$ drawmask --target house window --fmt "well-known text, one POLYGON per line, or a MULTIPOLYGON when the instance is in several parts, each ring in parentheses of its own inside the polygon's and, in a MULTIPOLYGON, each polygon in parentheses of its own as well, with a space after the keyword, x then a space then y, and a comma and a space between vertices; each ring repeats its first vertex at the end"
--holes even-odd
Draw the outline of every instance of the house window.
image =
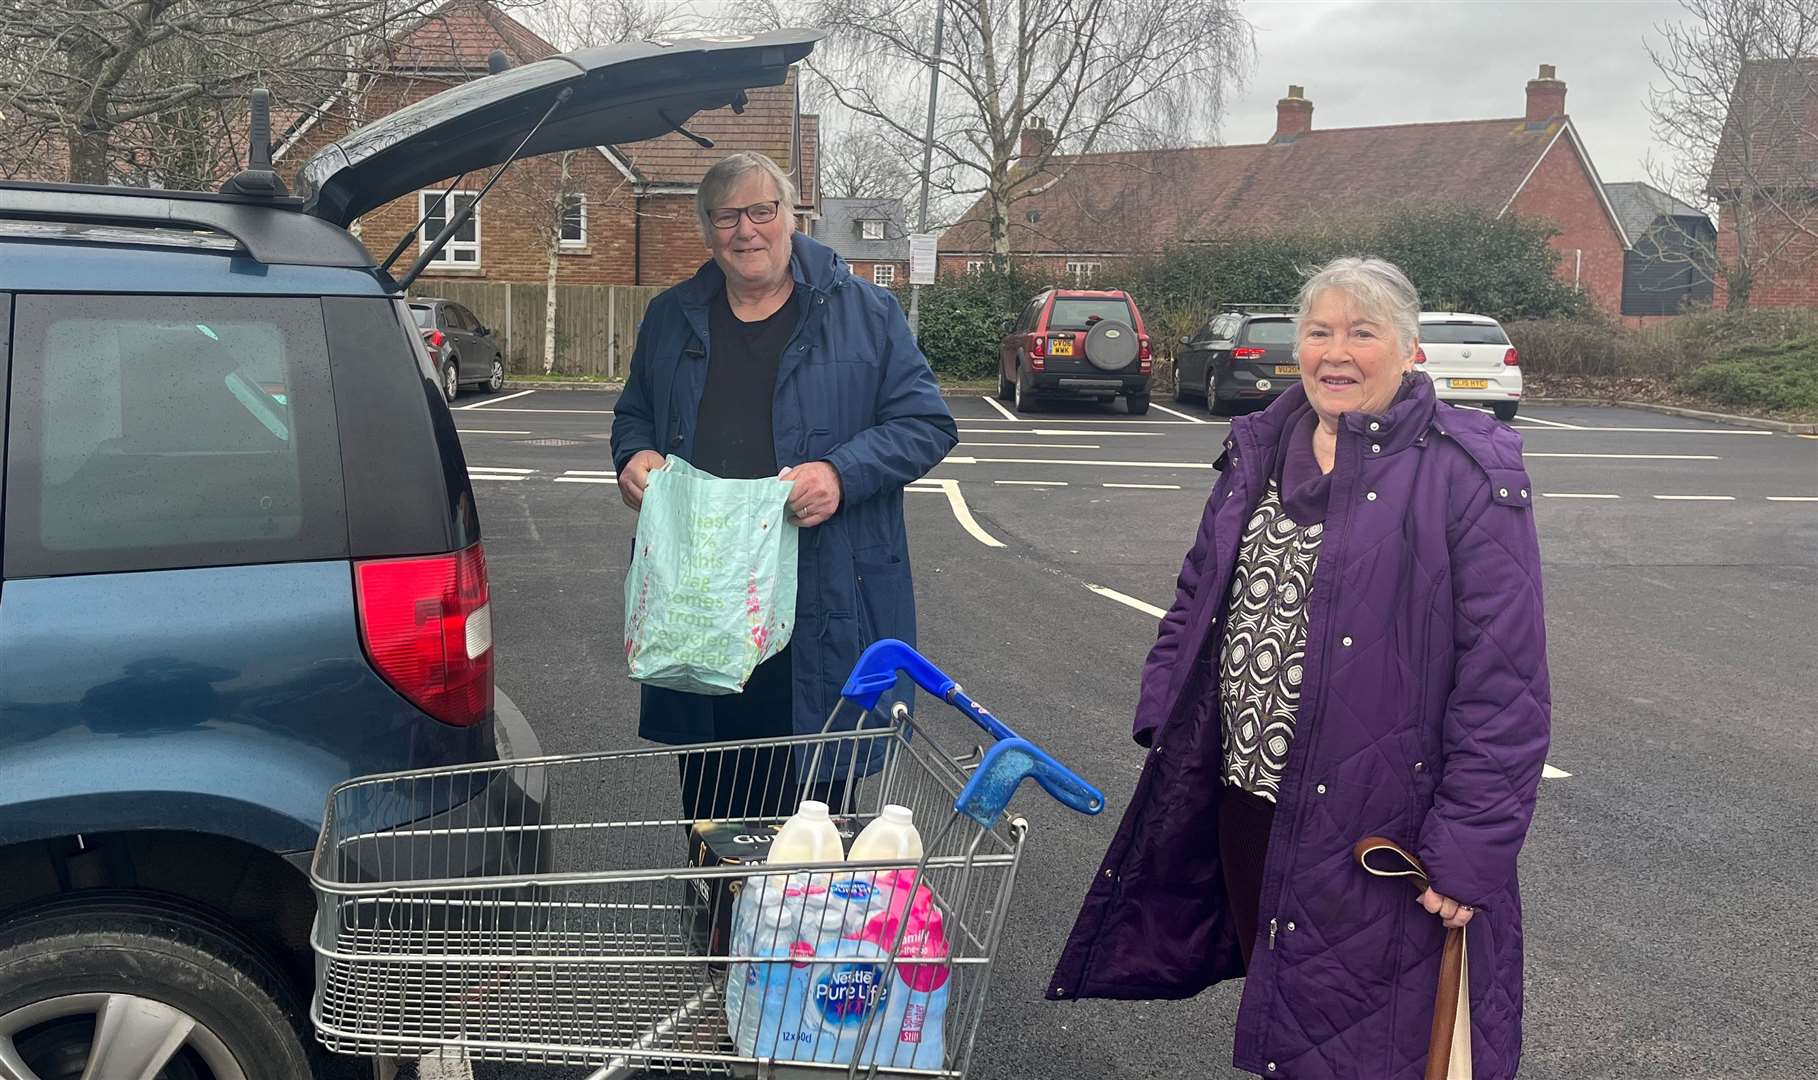
POLYGON ((892 287, 896 279, 896 269, 895 264, 881 263, 875 265, 873 271, 873 279, 875 284, 885 287, 892 287))
POLYGON ((587 228, 586 199, 584 193, 566 193, 563 198, 560 226, 560 247, 565 248, 584 248, 587 243, 587 228))
POLYGON ((967 260, 965 267, 965 273, 969 275, 980 275, 987 271, 989 264, 987 260, 967 260))
POLYGON ((1103 266, 1101 262, 1067 262, 1065 267, 1067 275, 1077 283, 1089 282, 1103 266))
MULTIPOLYGON (((427 246, 443 229, 450 217, 476 202, 475 192, 455 191, 437 205, 442 192, 435 190, 419 191, 419 215, 423 222, 419 238, 419 246, 427 246)), ((472 267, 480 266, 480 219, 477 212, 459 229, 430 265, 472 267)))
POLYGON ((861 220, 861 236, 863 240, 872 241, 880 241, 886 239, 886 222, 882 220, 861 220))

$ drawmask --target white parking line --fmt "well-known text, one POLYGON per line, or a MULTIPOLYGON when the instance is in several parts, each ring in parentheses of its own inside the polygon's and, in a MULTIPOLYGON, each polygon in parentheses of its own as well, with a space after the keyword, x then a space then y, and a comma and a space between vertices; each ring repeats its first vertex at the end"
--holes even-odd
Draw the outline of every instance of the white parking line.
POLYGON ((1060 449, 1097 449, 1102 448, 1100 444, 1057 443, 1025 442, 1020 443, 1012 442, 981 442, 961 441, 958 445, 964 447, 1029 448, 1060 449))
MULTIPOLYGON (((1079 425, 1083 424, 1130 426, 1193 426, 1188 420, 1169 420, 1143 419, 1123 417, 1051 416, 1039 417, 1023 417, 1012 415, 1000 407, 1000 411, 1004 412, 1003 421, 1026 424, 1079 425)), ((963 419, 971 422, 998 423, 999 419, 968 417, 963 419)), ((1201 425, 1210 426, 1218 422, 1199 421, 1201 425)))
POLYGON ((499 467, 477 466, 469 465, 468 469, 469 473, 494 473, 527 475, 537 471, 534 469, 499 467))
POLYGON ((1691 495, 1669 494, 1655 494, 1651 498, 1662 501, 1708 502, 1722 502, 1735 501, 1735 496, 1719 495, 1691 495))
POLYGON ((1541 492, 1542 498, 1563 499, 1616 500, 1622 497, 1615 494, 1581 493, 1559 493, 1541 492))
POLYGON ((1159 619, 1167 614, 1166 610, 1155 606, 1108 587, 1087 583, 1086 587, 1094 593, 1159 619))
POLYGON ((1152 490, 1181 490, 1181 485, 1153 484, 1107 483, 1100 485, 1106 488, 1152 490))
POLYGON ((1060 429, 1026 428, 1019 429, 983 428, 961 426, 957 429, 963 435, 991 434, 998 435, 1026 435, 1048 437, 1117 437, 1121 438, 1134 437, 1160 437, 1161 433, 1146 431, 1089 431, 1060 429))
POLYGON ((471 480, 519 481, 529 478, 525 475, 512 475, 499 473, 477 472, 470 471, 468 475, 471 480))
POLYGON ((1768 496, 1766 501, 1781 502, 1796 502, 1800 503, 1809 502, 1818 502, 1818 496, 1768 496))
POLYGON ((1553 421, 1530 415, 1523 415, 1521 418, 1524 422, 1543 425, 1550 428, 1572 430, 1581 430, 1582 426, 1553 421))
POLYGON ((579 476, 566 475, 554 478, 554 482, 561 483, 612 484, 616 484, 616 479, 611 477, 579 476))
POLYGON ((1012 421, 1017 421, 1018 419, 996 399, 988 395, 981 395, 980 399, 985 401, 1006 418, 1012 421))
POLYGON ((978 541, 988 547, 1002 548, 1007 546, 987 532, 978 524, 959 489, 958 481, 950 479, 940 479, 922 478, 904 489, 913 492, 940 492, 946 495, 950 507, 961 526, 978 541))
POLYGON ((1182 418, 1194 424, 1204 424, 1208 421, 1166 407, 1158 404, 1152 404, 1152 408, 1156 409, 1162 412, 1182 418))
POLYGON ((1620 460, 1660 460, 1707 461, 1722 460, 1718 455, 1642 454, 1610 453, 1583 453, 1549 452, 1545 453, 1524 451, 1522 456, 1536 458, 1593 459, 1620 460))
POLYGON ((994 480, 993 484, 1004 486, 1056 487, 1069 486, 1067 481, 1038 481, 1016 480, 994 480))
POLYGON ((1585 426, 1571 429, 1580 432, 1593 434, 1608 433, 1647 433, 1670 434, 1770 436, 1776 432, 1762 430, 1723 428, 1676 428, 1654 427, 1595 427, 1585 426))
POLYGON ((1215 468, 1212 463, 1190 462, 1120 461, 1073 459, 1055 459, 950 457, 944 459, 943 464, 1021 464, 1102 467, 1126 467, 1209 470, 1215 468))
POLYGON ((616 472, 609 470, 566 470, 563 475, 570 476, 584 476, 611 477, 616 477, 616 472))
POLYGON ((470 434, 479 435, 529 435, 533 433, 528 431, 478 429, 457 429, 458 434, 466 435, 470 434))
POLYGON ((1543 763, 1543 779, 1558 779, 1571 778, 1574 774, 1559 769, 1549 764, 1543 763))
POLYGON ((532 394, 536 390, 525 390, 500 397, 491 398, 468 405, 455 407, 460 411, 477 410, 486 406, 532 394))
MULTIPOLYGON (((489 413, 537 414, 550 415, 614 415, 613 410, 548 409, 512 408, 488 408, 489 413)), ((524 391, 529 394, 535 391, 524 391)))

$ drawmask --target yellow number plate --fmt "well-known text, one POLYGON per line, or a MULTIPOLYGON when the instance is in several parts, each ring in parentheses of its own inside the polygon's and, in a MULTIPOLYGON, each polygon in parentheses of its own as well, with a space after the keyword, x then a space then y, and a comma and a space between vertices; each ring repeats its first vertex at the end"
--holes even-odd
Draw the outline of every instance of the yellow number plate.
POLYGON ((1052 342, 1052 354, 1056 356, 1072 356, 1074 352, 1074 345, 1073 341, 1065 339, 1054 339, 1052 342))
POLYGON ((1299 376, 1301 373, 1299 367, 1292 365, 1278 365, 1273 369, 1276 376, 1299 376))
POLYGON ((1480 390, 1489 388, 1489 381, 1484 379, 1462 379, 1454 378, 1449 380, 1450 389, 1471 389, 1480 390))

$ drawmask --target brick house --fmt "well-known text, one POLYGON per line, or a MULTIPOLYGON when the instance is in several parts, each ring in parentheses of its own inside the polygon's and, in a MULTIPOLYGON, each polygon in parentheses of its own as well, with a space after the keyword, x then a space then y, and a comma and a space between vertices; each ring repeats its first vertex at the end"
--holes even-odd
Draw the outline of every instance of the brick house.
MULTIPOLYGON (((1758 61, 1745 65, 1734 88, 1707 189, 1719 206, 1717 249, 1720 261, 1732 265, 1738 253, 1738 216, 1750 214, 1759 261, 1748 299, 1751 306, 1818 306, 1818 57, 1794 60, 1758 61)), ((1716 305, 1728 304, 1728 283, 1720 274, 1714 288, 1716 305)))
POLYGON ((826 198, 820 202, 820 218, 813 223, 811 234, 829 246, 850 264, 855 275, 888 288, 908 280, 910 253, 905 211, 901 199, 826 198))
MULTIPOLYGON (((1051 157, 1048 167, 1059 178, 1050 188, 1011 206, 1010 249, 1019 264, 1043 266, 1058 279, 1088 280, 1107 261, 1157 253, 1169 245, 1214 239, 1221 234, 1330 221, 1404 201, 1450 200, 1546 222, 1560 231, 1551 244, 1562 254, 1560 276, 1584 289, 1597 306, 1613 314, 1620 309, 1626 238, 1580 136, 1565 109, 1566 86, 1546 64, 1527 85, 1525 115, 1507 118, 1336 129, 1314 128, 1312 103, 1297 86, 1277 106, 1277 133, 1265 144, 1051 157)), ((960 272, 985 265, 989 257, 988 200, 981 199, 941 238, 941 272, 960 272)), ((1046 131, 1024 131, 1023 157, 1037 155, 1046 131)))
MULTIPOLYGON (((689 277, 708 258, 693 204, 698 184, 711 164, 740 149, 766 153, 796 179, 801 194, 795 212, 805 228, 817 215, 818 117, 801 114, 797 74, 792 71, 784 86, 753 88, 742 115, 725 108, 696 114, 685 128, 715 143, 709 150, 678 132, 635 143, 574 152, 568 159, 570 180, 561 182, 559 158, 551 155, 515 163, 482 203, 471 226, 462 230, 425 272, 424 279, 541 283, 547 279, 549 251, 544 235, 557 240, 558 284, 668 285, 689 277)), ((489 54, 498 49, 515 66, 548 58, 559 50, 486 0, 452 0, 393 39, 379 75, 308 112, 274 123, 275 160, 281 173, 292 176, 313 152, 357 126, 454 85, 487 75, 489 54)), ((444 187, 438 185, 372 211, 355 224, 364 241, 381 258, 433 208, 444 187)), ((458 206, 445 203, 425 224, 396 265, 407 266, 458 206)), ((484 183, 487 173, 466 177, 449 199, 469 199, 484 183)))

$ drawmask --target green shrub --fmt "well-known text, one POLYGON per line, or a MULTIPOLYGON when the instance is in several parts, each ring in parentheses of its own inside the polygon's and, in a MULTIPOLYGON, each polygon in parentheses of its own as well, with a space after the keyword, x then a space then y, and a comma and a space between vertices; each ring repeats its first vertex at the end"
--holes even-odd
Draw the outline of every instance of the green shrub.
POLYGON ((1676 381, 1675 388, 1683 393, 1730 406, 1777 411, 1818 412, 1818 335, 1774 343, 1753 342, 1731 347, 1716 360, 1676 381))
POLYGON ((1563 319, 1505 322, 1505 328, 1519 351, 1524 372, 1537 375, 1652 378, 1674 381, 1701 369, 1732 348, 1753 344, 1771 345, 1818 335, 1818 309, 1746 309, 1734 311, 1704 309, 1638 330, 1629 329, 1605 317, 1593 315, 1563 319))

